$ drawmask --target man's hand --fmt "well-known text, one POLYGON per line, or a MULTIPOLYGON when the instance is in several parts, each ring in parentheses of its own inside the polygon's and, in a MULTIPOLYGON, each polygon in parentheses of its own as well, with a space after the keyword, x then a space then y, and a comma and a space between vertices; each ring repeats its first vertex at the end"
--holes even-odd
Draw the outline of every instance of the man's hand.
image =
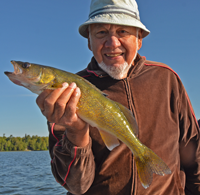
POLYGON ((77 87, 75 83, 71 83, 69 86, 67 83, 63 83, 63 87, 55 90, 45 90, 40 94, 36 100, 37 105, 38 105, 41 110, 42 114, 46 117, 49 122, 56 123, 56 124, 64 126, 66 129, 66 135, 69 140, 75 145, 81 147, 82 147, 86 146, 89 142, 89 126, 87 123, 80 119, 76 113, 76 107, 78 102, 81 95, 80 89, 77 87))

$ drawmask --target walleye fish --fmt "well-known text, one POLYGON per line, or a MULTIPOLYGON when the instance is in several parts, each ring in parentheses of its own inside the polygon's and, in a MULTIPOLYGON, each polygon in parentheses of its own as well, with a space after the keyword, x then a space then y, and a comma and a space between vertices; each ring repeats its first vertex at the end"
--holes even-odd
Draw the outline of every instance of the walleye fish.
POLYGON ((54 89, 62 87, 62 83, 66 82, 69 83, 75 82, 81 91, 81 96, 77 106, 77 115, 83 120, 92 126, 98 129, 103 140, 108 149, 111 150, 119 145, 119 139, 130 148, 134 156, 139 177, 144 188, 148 188, 153 179, 153 173, 160 175, 170 174, 172 172, 165 163, 150 149, 140 142, 136 135, 138 127, 131 111, 122 105, 104 96, 103 92, 102 92, 89 82, 83 78, 77 75, 51 67, 24 62, 16 61, 11 61, 14 67, 14 72, 5 72, 5 73, 13 83, 27 88, 34 93, 39 94, 45 89, 54 89))

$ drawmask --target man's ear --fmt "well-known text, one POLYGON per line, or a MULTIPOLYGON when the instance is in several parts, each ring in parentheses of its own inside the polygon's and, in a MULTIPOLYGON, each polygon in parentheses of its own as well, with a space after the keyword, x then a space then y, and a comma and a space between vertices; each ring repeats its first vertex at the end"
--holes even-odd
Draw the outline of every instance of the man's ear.
POLYGON ((91 47, 90 38, 88 34, 88 46, 89 50, 93 51, 92 50, 91 47))
POLYGON ((92 50, 90 38, 90 34, 89 31, 90 25, 87 29, 87 35, 88 39, 87 37, 88 41, 88 46, 89 50, 93 51, 92 50))
POLYGON ((139 29, 138 34, 138 51, 142 46, 142 36, 143 30, 141 29, 139 29))

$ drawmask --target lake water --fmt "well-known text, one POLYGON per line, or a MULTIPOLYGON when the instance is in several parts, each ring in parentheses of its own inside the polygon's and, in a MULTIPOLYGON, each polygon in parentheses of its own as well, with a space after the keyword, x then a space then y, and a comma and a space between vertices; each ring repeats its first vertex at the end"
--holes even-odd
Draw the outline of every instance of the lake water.
POLYGON ((50 161, 50 157, 48 151, 35 151, 27 152, 21 151, 23 152, 0 152, 0 194, 13 195, 66 195, 66 190, 56 182, 51 172, 50 161))

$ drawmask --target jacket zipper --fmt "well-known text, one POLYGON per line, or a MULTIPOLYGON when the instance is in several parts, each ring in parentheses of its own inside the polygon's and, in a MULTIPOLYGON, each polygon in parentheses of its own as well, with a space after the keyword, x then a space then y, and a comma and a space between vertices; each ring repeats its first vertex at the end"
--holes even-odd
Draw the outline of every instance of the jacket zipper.
POLYGON ((132 99, 132 95, 129 84, 128 79, 129 78, 126 78, 124 79, 125 87, 127 94, 128 104, 129 108, 135 117, 135 110, 133 104, 134 106, 134 103, 132 99))
MULTIPOLYGON (((132 96, 131 90, 129 84, 128 78, 125 78, 124 80, 126 92, 127 93, 128 105, 130 110, 133 114, 137 122, 136 115, 136 114, 134 106, 134 102, 132 96)), ((137 191, 137 170, 134 159, 133 157, 133 181, 132 188, 131 192, 132 190, 132 195, 136 195, 137 191)), ((137 137, 139 136, 137 135, 136 135, 137 137)))

